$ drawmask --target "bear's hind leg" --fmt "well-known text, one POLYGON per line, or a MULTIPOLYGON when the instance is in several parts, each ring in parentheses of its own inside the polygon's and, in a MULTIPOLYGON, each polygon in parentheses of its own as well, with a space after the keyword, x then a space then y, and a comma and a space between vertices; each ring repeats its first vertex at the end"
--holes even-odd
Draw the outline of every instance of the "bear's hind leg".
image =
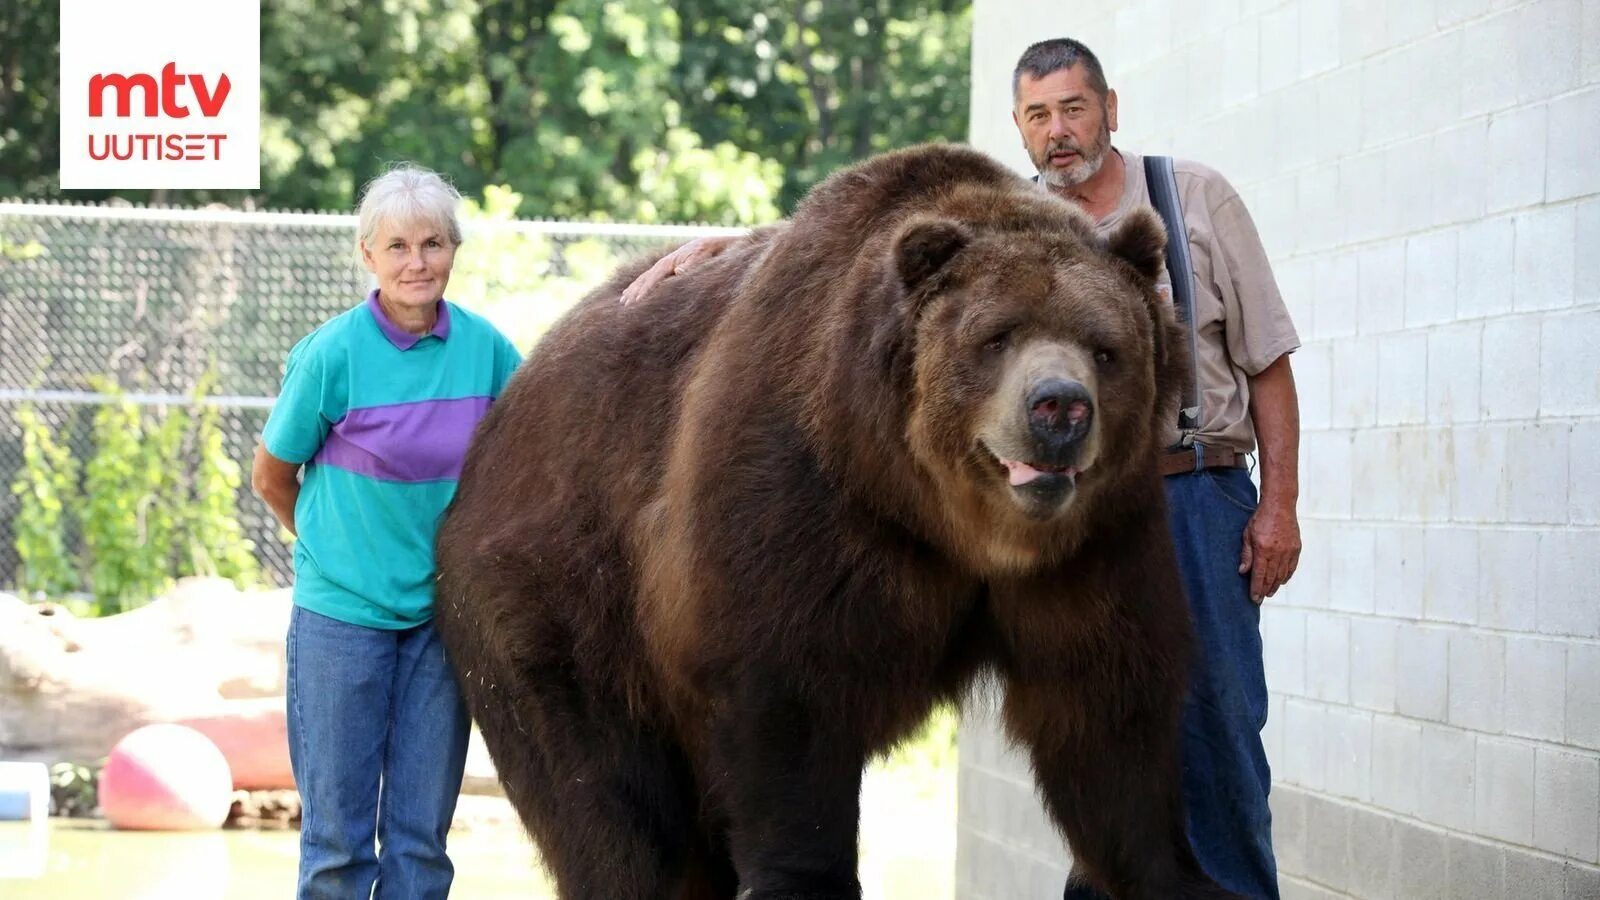
POLYGON ((677 744, 630 715, 624 704, 585 691, 566 674, 544 673, 523 679, 515 700, 495 722, 481 722, 509 797, 538 845, 544 865, 554 877, 561 900, 676 900, 696 827, 697 798, 687 762, 677 744))

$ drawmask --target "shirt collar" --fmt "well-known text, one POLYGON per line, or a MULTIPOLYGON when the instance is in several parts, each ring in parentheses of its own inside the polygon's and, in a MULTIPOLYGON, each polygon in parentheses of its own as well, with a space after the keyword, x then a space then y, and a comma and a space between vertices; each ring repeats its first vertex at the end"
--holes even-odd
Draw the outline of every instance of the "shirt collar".
POLYGON ((449 305, 442 299, 437 301, 435 326, 425 335, 416 335, 406 331, 395 324, 387 317, 378 301, 378 290, 374 289, 368 294, 367 305, 381 330, 393 346, 402 351, 408 350, 423 337, 430 335, 443 340, 447 340, 450 329, 449 305))

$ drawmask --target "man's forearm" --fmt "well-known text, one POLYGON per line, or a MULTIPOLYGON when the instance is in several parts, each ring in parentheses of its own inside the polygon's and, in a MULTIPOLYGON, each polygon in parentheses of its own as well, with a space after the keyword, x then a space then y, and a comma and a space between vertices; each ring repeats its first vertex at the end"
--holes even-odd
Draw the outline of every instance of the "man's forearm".
POLYGON ((1296 390, 1288 357, 1286 353, 1249 380, 1251 417, 1260 451, 1262 502, 1285 503, 1292 508, 1297 502, 1299 490, 1298 472, 1299 418, 1296 390))

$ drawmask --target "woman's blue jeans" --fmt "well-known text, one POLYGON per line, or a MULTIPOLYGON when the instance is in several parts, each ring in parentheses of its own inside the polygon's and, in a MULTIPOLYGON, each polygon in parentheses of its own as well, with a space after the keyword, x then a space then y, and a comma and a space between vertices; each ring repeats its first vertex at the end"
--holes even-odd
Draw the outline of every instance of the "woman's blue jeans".
POLYGON ((446 854, 446 838, 462 783, 470 721, 442 645, 432 624, 394 631, 349 624, 295 606, 292 611, 287 643, 289 740, 293 770, 302 801, 298 898, 328 900, 447 897, 454 868, 446 854))
MULTIPOLYGON (((1271 840, 1270 773, 1260 733, 1266 724, 1268 704, 1258 607, 1249 599, 1248 576, 1239 574, 1243 532, 1257 505, 1257 493, 1246 469, 1219 468, 1165 477, 1170 527, 1196 631, 1196 654, 1183 716, 1182 762, 1189 837, 1202 868, 1222 886, 1248 897, 1278 900, 1277 873, 1271 840)), ((1065 900, 1087 900, 1101 896, 1084 888, 1068 886, 1065 900)))

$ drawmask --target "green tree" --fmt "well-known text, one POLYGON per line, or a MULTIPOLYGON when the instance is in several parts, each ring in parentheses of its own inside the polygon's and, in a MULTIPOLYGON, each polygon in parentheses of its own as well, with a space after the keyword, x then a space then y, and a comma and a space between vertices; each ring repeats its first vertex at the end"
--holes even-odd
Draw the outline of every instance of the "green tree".
POLYGON ((56 442, 48 425, 30 403, 18 407, 15 417, 23 436, 23 465, 11 487, 20 500, 14 520, 15 544, 21 564, 21 584, 27 593, 58 597, 79 587, 76 566, 67 541, 68 512, 76 498, 77 466, 67 447, 56 442))

